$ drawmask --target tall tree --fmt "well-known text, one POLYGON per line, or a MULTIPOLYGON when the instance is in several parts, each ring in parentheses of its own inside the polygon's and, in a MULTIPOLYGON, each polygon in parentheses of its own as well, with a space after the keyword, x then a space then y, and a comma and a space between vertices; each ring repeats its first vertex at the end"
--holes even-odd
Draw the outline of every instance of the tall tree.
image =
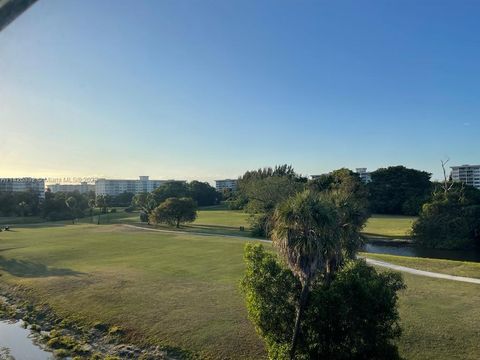
POLYGON ((424 247, 434 248, 455 249, 467 249, 476 247, 480 248, 480 191, 472 187, 459 183, 453 183, 449 184, 445 188, 445 183, 439 184, 430 201, 423 205, 419 218, 414 223, 412 229, 413 239, 420 245, 424 247))
POLYGON ((186 183, 182 181, 168 181, 160 186, 152 192, 152 195, 158 205, 163 202, 167 199, 173 197, 179 198, 184 197, 189 197, 189 191, 188 187, 186 183))
POLYGON ((251 216, 251 225, 253 234, 257 236, 262 236, 269 237, 272 225, 272 217, 276 206, 290 196, 305 188, 306 179, 300 175, 295 173, 292 167, 288 165, 281 165, 274 168, 265 168, 252 171, 248 171, 239 179, 236 197, 246 204, 245 209, 251 216))
POLYGON ((392 166, 394 167, 382 168, 371 173, 372 181, 367 185, 370 193, 371 212, 383 214, 393 214, 416 215, 418 214, 423 204, 429 199, 432 189, 432 185, 430 181, 431 174, 426 172, 413 169, 409 169, 403 166, 392 166))
MULTIPOLYGON (((209 206, 218 204, 221 198, 221 194, 217 192, 215 188, 211 186, 206 182, 192 181, 187 185, 189 197, 190 197, 197 202, 198 206, 209 206)), ((180 193, 177 197, 182 196, 180 193)))
POLYGON ((302 290, 298 302, 291 347, 291 356, 293 360, 299 335, 301 319, 306 306, 311 284, 320 275, 325 282, 330 282, 333 278, 335 272, 344 261, 345 256, 351 257, 355 256, 355 246, 359 245, 360 233, 362 224, 346 217, 332 199, 336 196, 329 193, 317 193, 308 189, 289 198, 276 209, 273 219, 272 241, 274 245, 279 251, 288 266, 299 280, 302 286, 302 290))

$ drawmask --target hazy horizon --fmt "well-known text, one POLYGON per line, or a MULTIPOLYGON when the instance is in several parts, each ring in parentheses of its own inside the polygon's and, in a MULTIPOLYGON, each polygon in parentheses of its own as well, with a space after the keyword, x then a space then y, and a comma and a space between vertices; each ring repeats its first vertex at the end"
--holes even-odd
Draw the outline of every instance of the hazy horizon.
POLYGON ((247 170, 287 163, 304 175, 320 174, 343 167, 351 168, 366 167, 371 171, 381 167, 401 165, 431 172, 434 180, 442 177, 440 159, 451 158, 449 165, 480 164, 480 149, 478 145, 480 106, 478 100, 480 49, 478 43, 480 2, 368 2, 264 1, 199 2, 149 1, 134 3, 123 1, 70 1, 52 0, 38 2, 0 33, 0 127, 2 131, 0 177, 83 177, 134 178, 145 174, 154 179, 178 179, 211 181, 223 178, 236 178, 247 170))

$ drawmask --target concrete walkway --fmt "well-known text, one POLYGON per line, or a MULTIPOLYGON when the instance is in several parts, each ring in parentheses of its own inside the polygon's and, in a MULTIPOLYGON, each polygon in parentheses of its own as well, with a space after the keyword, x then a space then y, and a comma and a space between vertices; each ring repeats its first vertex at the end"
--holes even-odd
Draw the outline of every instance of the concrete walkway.
MULTIPOLYGON (((386 262, 363 257, 369 265, 370 264, 398 271, 426 277, 450 280, 476 284, 480 284, 480 279, 467 277, 457 276, 420 270, 415 269, 386 262)), ((245 241, 246 240, 258 241, 268 243, 272 241, 253 238, 232 235, 209 233, 170 230, 149 228, 146 227, 128 224, 122 224, 123 226, 140 230, 167 233, 192 235, 201 236, 208 236, 232 238, 245 241)))
POLYGON ((480 284, 480 279, 467 277, 457 276, 420 270, 415 269, 403 266, 397 265, 382 261, 366 258, 365 259, 368 264, 383 267, 402 272, 410 273, 411 274, 429 277, 457 281, 471 283, 476 284, 480 284))

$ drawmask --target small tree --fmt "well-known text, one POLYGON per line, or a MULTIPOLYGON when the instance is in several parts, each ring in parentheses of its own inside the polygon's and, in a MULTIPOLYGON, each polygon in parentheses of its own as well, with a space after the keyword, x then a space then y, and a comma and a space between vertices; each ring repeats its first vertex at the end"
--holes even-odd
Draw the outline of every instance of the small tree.
MULTIPOLYGON (((108 195, 98 195, 96 198, 96 205, 99 209, 100 207, 101 213, 103 213, 108 214, 108 208, 110 205, 110 200, 108 195)), ((100 224, 100 214, 99 214, 97 223, 100 224)))
POLYGON ((89 199, 88 204, 91 220, 92 224, 93 222, 93 213, 96 206, 96 204, 95 199, 89 199))
POLYGON ((168 198, 151 212, 149 219, 154 224, 163 223, 180 228, 180 223, 193 222, 197 216, 197 204, 190 198, 168 198))

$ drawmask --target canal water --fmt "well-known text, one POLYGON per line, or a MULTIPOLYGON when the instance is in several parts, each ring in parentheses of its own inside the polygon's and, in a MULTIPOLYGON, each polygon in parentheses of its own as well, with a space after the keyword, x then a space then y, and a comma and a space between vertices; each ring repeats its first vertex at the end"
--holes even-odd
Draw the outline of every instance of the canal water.
POLYGON ((50 360, 54 359, 53 354, 49 352, 45 351, 35 344, 34 339, 30 330, 23 328, 23 321, 18 321, 14 322, 10 321, 0 321, 0 360, 50 360))
POLYGON ((428 249, 402 244, 395 245, 385 244, 378 244, 366 243, 363 248, 362 251, 369 253, 376 253, 403 256, 414 257, 431 258, 453 260, 461 261, 480 262, 480 250, 452 250, 432 249, 428 249))

